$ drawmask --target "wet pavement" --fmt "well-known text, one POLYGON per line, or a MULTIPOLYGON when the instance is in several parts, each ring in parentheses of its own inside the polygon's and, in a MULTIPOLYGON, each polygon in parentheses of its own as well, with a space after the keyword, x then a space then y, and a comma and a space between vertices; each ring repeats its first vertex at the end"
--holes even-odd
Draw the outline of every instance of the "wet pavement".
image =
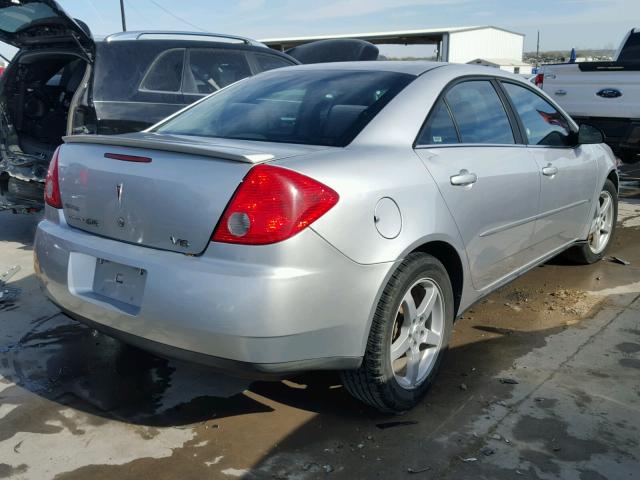
POLYGON ((161 359, 104 336, 68 319, 42 297, 33 276, 31 240, 38 218, 0 213, 0 274, 12 264, 23 267, 7 285, 21 292, 12 302, 0 302, 0 478, 123 479, 280 478, 557 478, 581 480, 640 477, 640 190, 640 186, 628 184, 620 210, 621 219, 611 254, 630 262, 630 266, 607 261, 588 267, 567 265, 558 259, 534 270, 472 307, 456 325, 452 346, 438 380, 418 408, 402 416, 384 416, 356 402, 343 389, 336 374, 315 372, 282 382, 253 382, 214 374, 205 368, 161 359))

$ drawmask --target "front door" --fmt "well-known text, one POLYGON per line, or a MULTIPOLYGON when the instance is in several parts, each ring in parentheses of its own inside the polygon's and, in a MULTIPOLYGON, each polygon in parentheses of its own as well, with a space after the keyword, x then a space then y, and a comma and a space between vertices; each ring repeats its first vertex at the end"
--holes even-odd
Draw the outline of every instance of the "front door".
POLYGON ((575 134, 571 129, 570 122, 554 106, 530 89, 513 83, 503 82, 504 88, 518 114, 529 145, 528 149, 541 174, 541 185, 540 208, 534 236, 534 249, 538 256, 543 256, 579 239, 582 233, 592 206, 591 202, 595 192, 596 161, 588 146, 575 146, 575 134))
POLYGON ((532 260, 530 248, 539 203, 540 174, 535 161, 524 146, 516 143, 516 137, 504 105, 492 82, 488 80, 467 80, 451 87, 435 106, 420 135, 416 151, 435 180, 446 203, 456 222, 466 247, 473 284, 479 290, 487 288, 532 260))

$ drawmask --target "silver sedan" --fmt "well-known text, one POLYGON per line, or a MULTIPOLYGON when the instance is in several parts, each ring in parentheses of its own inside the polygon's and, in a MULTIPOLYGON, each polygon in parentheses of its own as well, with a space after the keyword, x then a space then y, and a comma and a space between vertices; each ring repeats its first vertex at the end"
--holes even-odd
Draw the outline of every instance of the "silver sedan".
POLYGON ((611 242, 616 223, 618 179, 613 155, 597 129, 578 125, 542 92, 516 76, 485 67, 415 62, 358 62, 284 68, 241 81, 194 104, 142 133, 119 136, 68 136, 51 163, 46 185, 46 218, 38 226, 35 247, 36 271, 47 295, 70 316, 108 334, 162 355, 204 363, 228 372, 277 377, 304 370, 331 369, 342 371, 343 384, 354 396, 382 411, 399 412, 415 406, 432 382, 449 344, 454 319, 480 298, 560 252, 585 265, 600 260, 611 242))

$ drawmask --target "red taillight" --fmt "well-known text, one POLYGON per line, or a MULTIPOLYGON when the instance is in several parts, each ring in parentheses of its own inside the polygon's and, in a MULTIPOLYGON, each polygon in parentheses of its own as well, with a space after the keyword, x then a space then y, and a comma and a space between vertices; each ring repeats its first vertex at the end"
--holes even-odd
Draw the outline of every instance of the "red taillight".
POLYGON ((259 245, 274 243, 290 238, 311 224, 323 215, 338 202, 339 196, 335 191, 316 180, 284 168, 267 165, 259 165, 251 169, 233 196, 212 236, 212 241, 228 243, 259 245))
POLYGON ((58 159, 60 146, 55 151, 50 162, 45 182, 45 202, 50 206, 58 209, 62 208, 62 204, 59 185, 59 176, 58 159))
POLYGON ((537 87, 542 88, 543 88, 544 78, 544 74, 542 73, 538 73, 535 77, 534 82, 537 87))

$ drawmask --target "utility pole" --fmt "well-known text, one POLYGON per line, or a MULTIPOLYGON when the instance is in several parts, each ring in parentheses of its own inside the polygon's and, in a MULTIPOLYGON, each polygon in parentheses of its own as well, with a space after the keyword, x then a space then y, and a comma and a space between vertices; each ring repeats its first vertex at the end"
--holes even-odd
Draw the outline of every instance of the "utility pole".
POLYGON ((539 57, 540 39, 540 32, 538 29, 537 34, 537 39, 536 58, 536 67, 539 67, 540 63, 539 57))
POLYGON ((120 0, 121 19, 122 23, 122 30, 125 31, 126 31, 126 20, 125 15, 124 0, 120 0))

